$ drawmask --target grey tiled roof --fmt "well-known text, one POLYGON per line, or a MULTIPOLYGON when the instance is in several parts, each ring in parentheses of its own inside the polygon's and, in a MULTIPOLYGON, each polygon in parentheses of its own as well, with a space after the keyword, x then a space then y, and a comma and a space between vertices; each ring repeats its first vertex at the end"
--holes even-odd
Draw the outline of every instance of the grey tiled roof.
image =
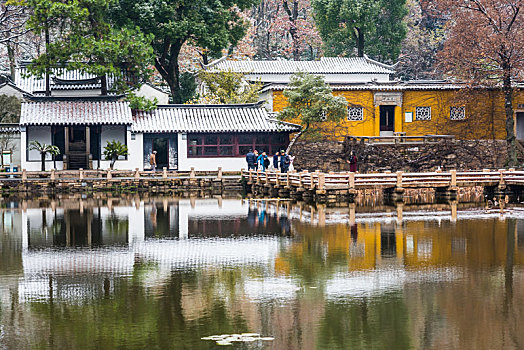
POLYGON ((128 102, 117 101, 89 100, 43 100, 34 102, 23 102, 21 112, 20 125, 79 125, 122 124, 132 124, 133 120, 131 111, 128 102))
POLYGON ((175 105, 159 106, 156 110, 149 112, 138 112, 134 117, 134 122, 132 127, 134 132, 158 133, 165 132, 279 132, 295 132, 300 130, 300 126, 295 124, 281 122, 271 117, 263 106, 259 104, 244 104, 242 105, 175 105))
MULTIPOLYGON (((73 89, 77 90, 82 89, 86 90, 91 89, 100 89, 101 85, 100 82, 94 82, 98 78, 93 74, 86 73, 79 70, 68 70, 64 68, 52 68, 52 72, 50 81, 51 89, 73 89), (85 81, 85 84, 64 84, 64 82, 68 82, 79 81, 85 81)), ((39 78, 29 73, 27 66, 23 65, 16 68, 15 83, 17 87, 27 92, 32 94, 45 92, 45 77, 39 78)), ((107 81, 109 90, 113 87, 115 80, 112 76, 108 76, 107 81)))
POLYGON ((349 58, 337 57, 325 57, 318 61, 290 61, 284 60, 262 61, 234 61, 222 59, 216 61, 205 67, 211 71, 226 70, 230 70, 236 72, 258 74, 293 74, 297 72, 306 72, 316 74, 364 74, 368 73, 377 74, 391 74, 395 73, 393 66, 386 65, 370 59, 366 57, 353 57, 349 58))

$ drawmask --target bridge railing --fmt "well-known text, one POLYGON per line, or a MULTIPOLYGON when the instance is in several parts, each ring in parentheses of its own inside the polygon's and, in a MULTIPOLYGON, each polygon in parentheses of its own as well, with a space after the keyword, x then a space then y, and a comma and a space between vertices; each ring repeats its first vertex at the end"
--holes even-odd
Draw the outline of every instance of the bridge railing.
POLYGON ((282 173, 278 171, 270 171, 266 172, 250 170, 250 171, 242 170, 242 178, 252 183, 301 188, 326 190, 333 189, 384 188, 402 187, 409 188, 463 187, 480 186, 490 186, 504 183, 509 184, 524 185, 524 171, 516 171, 511 169, 507 170, 492 171, 488 170, 460 172, 453 170, 446 172, 431 172, 417 173, 391 172, 363 174, 346 172, 333 173, 307 172, 308 171, 282 173))
POLYGON ((74 180, 117 179, 127 179, 131 178, 136 179, 146 178, 181 179, 195 179, 204 177, 208 177, 216 179, 221 179, 227 175, 238 175, 238 172, 224 172, 220 166, 216 171, 197 171, 193 168, 188 171, 171 171, 164 168, 162 170, 154 172, 150 171, 140 171, 139 169, 131 170, 113 170, 109 169, 105 170, 61 170, 39 171, 28 171, 24 170, 15 172, 0 172, 0 180, 5 179, 34 180, 74 180))

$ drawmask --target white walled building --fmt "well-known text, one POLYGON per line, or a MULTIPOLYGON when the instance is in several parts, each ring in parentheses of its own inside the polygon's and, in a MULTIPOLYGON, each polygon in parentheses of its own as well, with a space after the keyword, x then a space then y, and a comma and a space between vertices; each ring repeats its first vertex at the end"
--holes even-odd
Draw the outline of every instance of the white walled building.
POLYGON ((289 142, 289 134, 300 130, 300 126, 272 119, 261 104, 223 105, 163 105, 150 112, 136 112, 134 116, 128 104, 116 96, 91 98, 67 98, 45 97, 33 98, 31 102, 23 102, 21 117, 21 168, 30 171, 41 170, 41 160, 39 152, 27 150, 31 141, 55 145, 60 149, 60 155, 53 160, 48 154, 46 161, 46 170, 52 169, 56 162, 56 169, 108 169, 110 161, 103 159, 102 153, 108 141, 116 140, 128 146, 129 155, 116 161, 115 169, 132 170, 136 168, 143 170, 150 169, 149 157, 153 150, 157 151, 157 169, 167 168, 171 170, 215 170, 219 167, 226 171, 236 171, 246 167, 245 156, 251 148, 273 153, 286 148, 289 142))

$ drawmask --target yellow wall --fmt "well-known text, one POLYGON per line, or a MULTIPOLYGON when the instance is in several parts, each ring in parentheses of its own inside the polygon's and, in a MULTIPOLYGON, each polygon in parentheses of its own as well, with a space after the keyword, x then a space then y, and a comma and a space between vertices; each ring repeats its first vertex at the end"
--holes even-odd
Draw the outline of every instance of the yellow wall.
MULTIPOLYGON (((474 91, 460 90, 409 90, 402 93, 403 99, 402 106, 397 106, 395 110, 395 132, 404 132, 409 136, 418 136, 430 134, 441 135, 453 135, 463 139, 504 139, 506 134, 505 129, 505 116, 503 95, 501 91, 478 90, 474 91), (460 121, 451 121, 449 115, 451 106, 466 106, 466 120, 460 121), (431 107, 431 120, 416 120, 415 113, 416 107, 431 107), (405 122, 405 112, 413 112, 413 123, 405 122)), ((350 105, 356 105, 364 107, 364 121, 347 121, 335 126, 326 125, 326 132, 332 133, 337 137, 348 135, 359 136, 380 136, 379 106, 374 106, 374 91, 334 91, 334 95, 344 96, 350 105)), ((277 112, 282 111, 287 103, 282 91, 273 91, 273 110, 277 112)), ((524 104, 524 92, 520 91, 515 94, 514 101, 514 110, 518 109, 519 104, 524 104)))

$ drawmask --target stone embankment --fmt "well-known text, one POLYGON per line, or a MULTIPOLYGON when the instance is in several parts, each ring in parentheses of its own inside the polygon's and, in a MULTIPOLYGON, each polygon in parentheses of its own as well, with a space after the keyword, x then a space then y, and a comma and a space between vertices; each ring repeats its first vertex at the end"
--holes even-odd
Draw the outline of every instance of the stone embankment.
POLYGON ((342 142, 331 141, 317 142, 298 141, 292 151, 292 155, 296 157, 294 163, 295 169, 313 171, 318 170, 326 172, 333 171, 349 171, 349 165, 346 161, 351 150, 358 156, 358 170, 363 173, 370 172, 396 171, 417 172, 434 171, 438 169, 447 170, 455 169, 459 171, 464 170, 497 169, 504 168, 507 156, 505 140, 477 140, 473 141, 455 140, 441 140, 437 142, 424 144, 408 143, 404 144, 355 142, 349 138, 342 142))

